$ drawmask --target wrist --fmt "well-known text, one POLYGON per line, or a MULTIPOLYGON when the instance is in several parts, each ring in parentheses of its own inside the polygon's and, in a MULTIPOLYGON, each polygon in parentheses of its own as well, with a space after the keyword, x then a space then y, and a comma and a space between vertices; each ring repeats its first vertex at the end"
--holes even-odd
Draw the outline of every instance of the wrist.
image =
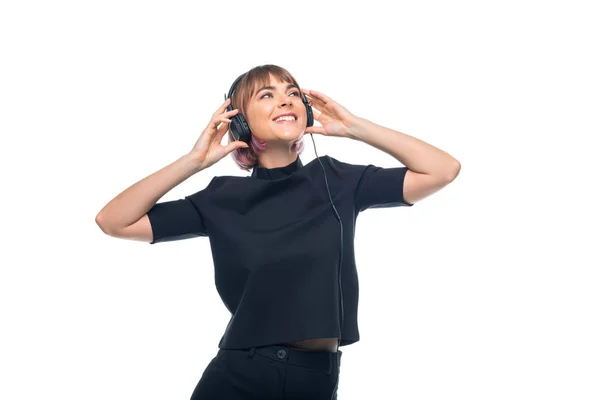
POLYGON ((358 140, 363 141, 361 134, 368 130, 367 126, 368 126, 369 121, 363 118, 357 117, 352 120, 352 121, 349 127, 348 137, 354 140, 358 140))
POLYGON ((189 167, 193 172, 194 173, 200 172, 201 170, 205 169, 204 164, 204 158, 192 152, 190 152, 181 157, 181 158, 189 167))

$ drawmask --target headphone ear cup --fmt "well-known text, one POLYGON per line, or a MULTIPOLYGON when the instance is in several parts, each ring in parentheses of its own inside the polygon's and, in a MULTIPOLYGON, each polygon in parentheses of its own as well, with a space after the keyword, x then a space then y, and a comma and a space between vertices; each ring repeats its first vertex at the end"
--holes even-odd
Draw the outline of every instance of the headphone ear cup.
POLYGON ((314 121, 313 116, 312 108, 310 105, 306 104, 307 116, 307 127, 313 126, 314 121))
POLYGON ((245 119, 242 115, 237 114, 230 118, 231 120, 230 125, 230 129, 235 139, 242 141, 248 144, 250 143, 251 133, 248 125, 245 119))
POLYGON ((308 102, 304 93, 302 93, 302 100, 304 104, 306 109, 307 119, 307 127, 313 126, 314 122, 314 118, 313 115, 312 108, 308 102))

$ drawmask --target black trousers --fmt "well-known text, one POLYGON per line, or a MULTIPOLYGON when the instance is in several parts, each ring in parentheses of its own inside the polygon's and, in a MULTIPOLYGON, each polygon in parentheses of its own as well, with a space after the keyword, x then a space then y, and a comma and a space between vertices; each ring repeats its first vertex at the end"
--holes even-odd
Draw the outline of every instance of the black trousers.
POLYGON ((293 348, 283 345, 272 345, 247 349, 219 349, 218 353, 208 364, 192 394, 191 400, 218 400, 222 399, 233 400, 243 399, 278 400, 337 400, 337 389, 342 351, 335 352, 304 350, 293 348))

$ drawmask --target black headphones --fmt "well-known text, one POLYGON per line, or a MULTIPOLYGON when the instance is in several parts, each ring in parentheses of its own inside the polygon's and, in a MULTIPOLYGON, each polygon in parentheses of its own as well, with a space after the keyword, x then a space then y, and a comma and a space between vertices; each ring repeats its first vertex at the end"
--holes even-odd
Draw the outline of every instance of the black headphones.
MULTIPOLYGON (((245 118, 240 111, 229 119, 232 121, 230 123, 229 129, 235 140, 240 140, 249 144, 251 136, 251 131, 245 118)), ((314 121, 312 109, 304 94, 299 88, 302 100, 302 101, 305 106, 307 115, 307 127, 313 126, 314 121)), ((224 96, 226 100, 231 97, 238 83, 246 74, 245 72, 235 80, 230 89, 228 94, 224 96)), ((232 111, 233 107, 231 102, 227 108, 227 111, 232 111)))

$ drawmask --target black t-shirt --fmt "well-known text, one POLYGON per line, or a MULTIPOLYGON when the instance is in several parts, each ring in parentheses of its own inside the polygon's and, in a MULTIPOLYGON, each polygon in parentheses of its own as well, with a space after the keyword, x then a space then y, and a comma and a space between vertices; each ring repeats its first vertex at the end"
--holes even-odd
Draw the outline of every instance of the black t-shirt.
POLYGON ((213 259, 216 288, 224 304, 231 313, 231 318, 219 343, 219 349, 240 349, 319 338, 341 338, 340 347, 360 340, 357 319, 359 288, 354 252, 355 221, 360 211, 378 207, 413 206, 403 199, 403 185, 407 167, 389 168, 348 164, 327 156, 321 156, 304 166, 299 157, 286 167, 272 168, 254 167, 251 176, 215 176, 205 189, 181 199, 157 203, 147 212, 153 232, 152 244, 201 236, 209 237, 213 259), (342 290, 344 317, 344 326, 340 328, 338 269, 340 253, 340 225, 331 205, 320 159, 324 167, 332 199, 343 224, 342 290))

